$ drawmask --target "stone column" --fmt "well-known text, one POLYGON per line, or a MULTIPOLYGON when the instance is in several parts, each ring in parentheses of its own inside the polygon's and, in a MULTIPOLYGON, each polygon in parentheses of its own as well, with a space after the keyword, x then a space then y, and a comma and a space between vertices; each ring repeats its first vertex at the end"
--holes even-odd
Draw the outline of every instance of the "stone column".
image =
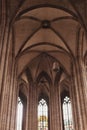
POLYGON ((9 25, 9 19, 5 16, 7 16, 8 10, 6 8, 6 1, 4 0, 1 1, 2 7, 2 15, 0 31, 1 31, 0 40, 0 129, 3 130, 9 130, 10 126, 11 110, 11 105, 12 99, 13 87, 14 67, 14 63, 12 55, 12 34, 11 29, 9 25))
POLYGON ((76 98, 77 95, 74 88, 75 87, 74 80, 74 76, 73 74, 71 81, 70 93, 71 103, 72 107, 72 111, 73 123, 74 130, 79 130, 78 116, 78 109, 76 107, 77 102, 76 104, 77 101, 76 100, 77 96, 76 98))
POLYGON ((0 72, 1 80, 0 78, 1 83, 0 81, 1 88, 0 103, 0 117, 1 127, 0 125, 1 130, 7 130, 9 129, 9 125, 10 121, 9 123, 10 116, 9 111, 10 113, 10 107, 11 99, 12 87, 13 87, 11 83, 13 82, 14 68, 14 64, 12 54, 12 34, 10 29, 9 31, 9 26, 7 26, 6 29, 6 34, 5 34, 6 36, 4 41, 3 42, 3 47, 1 61, 0 72))
POLYGON ((38 120, 37 113, 37 109, 38 105, 37 98, 37 88, 34 84, 30 86, 29 87, 29 111, 28 118, 29 126, 29 130, 37 130, 38 129, 37 127, 38 123, 37 125, 38 121, 37 118, 38 120))
POLYGON ((10 34, 9 24, 9 20, 10 19, 6 18, 7 14, 6 5, 6 1, 5 0, 1 0, 0 4, 2 5, 2 16, 1 20, 0 33, 1 31, 0 36, 0 95, 1 93, 2 89, 1 91, 3 84, 2 86, 3 83, 5 71, 4 71, 6 67, 7 58, 9 50, 9 46, 10 44, 8 42, 10 34))
POLYGON ((18 90, 17 86, 18 88, 17 77, 16 68, 14 65, 14 73, 13 77, 10 77, 14 80, 13 81, 11 85, 11 91, 9 101, 10 101, 9 105, 10 103, 9 109, 9 113, 10 117, 9 121, 8 125, 9 124, 8 130, 16 130, 16 123, 17 119, 16 118, 17 110, 18 96, 18 90))
POLYGON ((86 130, 87 128, 87 112, 86 107, 87 109, 86 105, 87 105, 85 101, 87 100, 84 95, 85 95, 84 88, 83 79, 81 71, 80 64, 77 59, 74 63, 73 68, 73 74, 72 79, 73 77, 72 85, 73 83, 72 90, 72 97, 74 109, 74 114, 75 118, 74 116, 75 122, 74 120, 75 128, 77 130, 86 130))
POLYGON ((50 116, 49 114, 50 118, 50 130, 60 130, 61 129, 60 118, 60 107, 59 98, 58 87, 56 86, 52 86, 50 90, 50 98, 49 102, 50 116))

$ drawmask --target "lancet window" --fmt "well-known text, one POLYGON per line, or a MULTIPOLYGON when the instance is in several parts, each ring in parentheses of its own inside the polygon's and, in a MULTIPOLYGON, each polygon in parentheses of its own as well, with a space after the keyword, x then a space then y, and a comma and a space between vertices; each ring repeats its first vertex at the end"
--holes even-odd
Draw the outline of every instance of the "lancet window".
POLYGON ((17 116, 16 123, 16 130, 24 130, 26 127, 26 113, 27 101, 26 97, 20 90, 19 93, 17 101, 17 114, 16 118, 17 116))
POLYGON ((67 96, 66 95, 63 99, 62 107, 63 115, 63 124, 64 130, 73 130, 73 124, 72 111, 71 101, 69 97, 67 96))
POLYGON ((17 129, 15 130, 22 130, 23 117, 23 103, 20 97, 18 97, 17 108, 17 129))
POLYGON ((48 130, 48 106, 46 100, 43 99, 43 98, 39 101, 38 106, 38 130, 48 130))

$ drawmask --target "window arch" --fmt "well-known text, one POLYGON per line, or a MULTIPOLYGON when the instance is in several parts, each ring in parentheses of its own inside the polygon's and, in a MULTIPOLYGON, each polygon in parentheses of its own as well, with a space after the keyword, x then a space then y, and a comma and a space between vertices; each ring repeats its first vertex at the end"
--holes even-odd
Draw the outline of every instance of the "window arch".
POLYGON ((73 130, 73 123, 72 110, 71 100, 68 92, 66 91, 62 93, 62 111, 63 125, 63 130, 73 130))
POLYGON ((16 130, 24 130, 25 129, 26 121, 26 110, 27 100, 25 95, 20 91, 19 90, 19 94, 17 100, 17 113, 16 126, 16 130))
POLYGON ((62 107, 63 111, 63 118, 64 126, 64 130, 73 130, 73 126, 72 113, 71 102, 69 97, 67 96, 66 95, 63 101, 63 105, 62 103, 63 107, 62 105, 63 109, 62 107))
POLYGON ((38 130, 48 130, 48 107, 47 103, 45 99, 41 98, 38 104, 38 130))
POLYGON ((17 126, 16 130, 22 130, 22 126, 23 118, 23 105, 22 101, 20 97, 18 97, 17 106, 17 126))

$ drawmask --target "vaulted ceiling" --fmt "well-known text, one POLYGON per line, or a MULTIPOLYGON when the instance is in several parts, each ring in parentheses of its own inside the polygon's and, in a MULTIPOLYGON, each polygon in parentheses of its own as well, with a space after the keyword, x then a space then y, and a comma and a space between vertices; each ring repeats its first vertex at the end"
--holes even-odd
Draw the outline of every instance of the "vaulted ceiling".
MULTIPOLYGON (((27 0, 19 2, 17 1, 11 3, 10 1, 10 10, 11 12, 9 16, 11 18, 12 22, 13 35, 14 39, 14 44, 15 56, 18 67, 18 76, 22 76, 20 77, 27 82, 28 82, 29 75, 34 82, 38 79, 39 75, 46 78, 46 73, 53 82, 55 79, 57 74, 58 77, 58 74, 53 71, 53 64, 54 62, 58 62, 60 67, 62 71, 60 71, 59 76, 60 81, 66 77, 66 78, 71 75, 71 65, 73 61, 76 57, 78 53, 79 45, 80 44, 82 44, 84 50, 82 54, 83 57, 87 49, 84 25, 83 21, 78 12, 74 7, 72 3, 67 0, 58 1, 56 0, 27 0), (62 74, 61 79, 60 78, 60 74, 61 76, 62 74)), ((78 4, 78 0, 77 3, 75 4, 78 4)))

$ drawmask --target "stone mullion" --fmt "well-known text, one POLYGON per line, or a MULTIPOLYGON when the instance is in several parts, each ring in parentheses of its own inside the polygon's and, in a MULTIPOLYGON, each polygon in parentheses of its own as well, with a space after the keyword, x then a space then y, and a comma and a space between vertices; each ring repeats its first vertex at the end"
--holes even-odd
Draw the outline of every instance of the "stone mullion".
POLYGON ((77 60, 75 66, 74 70, 75 84, 74 88, 75 90, 76 95, 75 93, 76 96, 75 97, 77 102, 76 107, 77 105, 78 115, 78 119, 79 123, 78 128, 79 126, 78 130, 84 130, 82 129, 86 130, 87 118, 86 113, 87 115, 85 108, 84 99, 85 101, 84 97, 83 88, 85 86, 82 86, 82 80, 80 76, 81 76, 81 71, 79 69, 79 65, 77 60))

